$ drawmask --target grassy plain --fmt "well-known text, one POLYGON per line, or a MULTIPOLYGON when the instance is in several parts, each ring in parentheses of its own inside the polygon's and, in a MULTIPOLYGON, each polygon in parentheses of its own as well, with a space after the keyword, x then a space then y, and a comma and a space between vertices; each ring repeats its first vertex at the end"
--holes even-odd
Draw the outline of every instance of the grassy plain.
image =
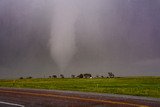
POLYGON ((127 77, 123 78, 100 78, 86 79, 72 78, 65 78, 59 79, 61 78, 51 79, 47 78, 37 79, 26 79, 8 80, 0 80, 0 87, 7 87, 26 88, 47 89, 64 90, 80 91, 87 92, 89 92, 106 93, 119 94, 132 95, 136 96, 140 96, 155 97, 160 98, 160 77, 127 77))

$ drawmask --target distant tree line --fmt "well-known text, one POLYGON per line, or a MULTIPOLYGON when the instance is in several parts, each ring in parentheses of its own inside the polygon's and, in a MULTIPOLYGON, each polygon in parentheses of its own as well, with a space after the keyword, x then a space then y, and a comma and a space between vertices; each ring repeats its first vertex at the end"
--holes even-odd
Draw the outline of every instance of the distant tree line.
MULTIPOLYGON (((77 76, 72 74, 71 77, 72 78, 92 78, 94 77, 89 73, 83 73, 85 74, 81 74, 77 75, 77 76)), ((111 72, 108 72, 108 76, 102 76, 104 75, 98 76, 98 75, 93 78, 113 78, 116 76, 111 72)), ((58 75, 60 76, 54 75, 48 77, 50 78, 65 78, 63 74, 58 75)))
MULTIPOLYGON (((83 73, 85 74, 81 74, 77 75, 77 76, 72 74, 71 77, 72 78, 92 78, 94 77, 89 73, 83 73)), ((95 76, 94 78, 114 78, 115 76, 112 72, 108 72, 108 76, 102 76, 104 75, 98 76, 100 75, 95 76)), ((58 76, 54 74, 54 75, 49 76, 49 78, 64 78, 66 77, 62 74, 61 74, 58 76)), ((21 77, 18 79, 30 79, 34 78, 30 76, 28 77, 21 77)))

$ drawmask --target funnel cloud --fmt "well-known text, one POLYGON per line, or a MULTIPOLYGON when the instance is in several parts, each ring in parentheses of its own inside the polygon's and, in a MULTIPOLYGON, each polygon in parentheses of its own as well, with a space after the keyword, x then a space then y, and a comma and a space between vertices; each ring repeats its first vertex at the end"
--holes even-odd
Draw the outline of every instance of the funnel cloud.
POLYGON ((76 51, 75 34, 75 24, 78 17, 78 10, 76 2, 78 0, 67 0, 69 1, 61 0, 57 0, 53 3, 55 3, 54 11, 53 24, 51 28, 51 37, 50 41, 51 55, 53 59, 57 64, 62 72, 64 71, 68 64, 71 60, 76 51))

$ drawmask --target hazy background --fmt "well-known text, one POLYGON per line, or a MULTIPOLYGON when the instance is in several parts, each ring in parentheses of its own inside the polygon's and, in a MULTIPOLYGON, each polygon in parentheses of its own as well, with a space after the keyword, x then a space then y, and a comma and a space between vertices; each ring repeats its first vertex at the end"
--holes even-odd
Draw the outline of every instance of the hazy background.
POLYGON ((68 77, 72 74, 77 75, 81 73, 90 73, 94 75, 107 75, 107 72, 112 72, 117 76, 134 76, 139 75, 156 76, 160 76, 160 4, 160 0, 0 0, 0 78, 14 78, 22 76, 42 77, 61 73, 68 77))

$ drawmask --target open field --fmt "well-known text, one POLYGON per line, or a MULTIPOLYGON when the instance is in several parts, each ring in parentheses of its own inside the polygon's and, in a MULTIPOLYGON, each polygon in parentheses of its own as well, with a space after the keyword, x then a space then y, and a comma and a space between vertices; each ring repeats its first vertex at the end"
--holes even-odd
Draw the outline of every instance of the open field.
POLYGON ((8 87, 25 88, 29 88, 46 89, 65 90, 79 91, 88 92, 108 93, 119 94, 132 95, 136 96, 140 96, 153 97, 160 98, 160 77, 128 77, 123 78, 97 78, 89 79, 69 78, 65 78, 59 79, 61 78, 51 79, 46 79, 48 78, 40 79, 29 79, 5 80, 0 80, 0 87, 8 87))

